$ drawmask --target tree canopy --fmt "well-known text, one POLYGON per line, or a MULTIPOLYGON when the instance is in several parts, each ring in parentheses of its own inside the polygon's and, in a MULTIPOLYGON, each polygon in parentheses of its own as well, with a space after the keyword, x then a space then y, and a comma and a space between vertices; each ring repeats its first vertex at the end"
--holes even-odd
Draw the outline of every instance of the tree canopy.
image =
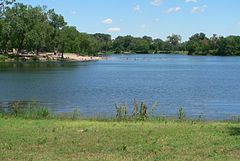
POLYGON ((214 35, 209 38, 203 33, 197 33, 190 37, 188 41, 182 43, 182 38, 180 35, 174 34, 168 36, 165 41, 159 38, 154 39, 148 36, 138 37, 134 37, 130 35, 124 36, 119 36, 114 39, 111 38, 111 35, 102 33, 90 34, 79 32, 76 27, 67 25, 62 15, 56 13, 54 9, 48 10, 46 6, 40 7, 34 7, 30 5, 26 5, 21 3, 14 3, 16 0, 0 0, 0 12, 1 16, 0 21, 0 53, 7 53, 14 50, 16 54, 25 53, 33 53, 37 54, 40 52, 52 52, 67 53, 67 52, 85 55, 95 55, 100 52, 101 53, 111 52, 120 53, 128 52, 137 53, 175 53, 178 51, 187 51, 189 55, 240 55, 240 36, 231 36, 225 37, 214 35))

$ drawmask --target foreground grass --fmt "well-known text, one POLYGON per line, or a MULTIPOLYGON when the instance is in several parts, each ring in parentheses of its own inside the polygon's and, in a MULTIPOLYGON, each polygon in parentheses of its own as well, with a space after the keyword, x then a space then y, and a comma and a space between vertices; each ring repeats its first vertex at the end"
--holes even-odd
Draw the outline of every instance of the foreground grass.
POLYGON ((224 122, 197 122, 187 121, 183 122, 169 121, 125 122, 121 123, 108 121, 104 122, 96 121, 74 121, 66 120, 62 121, 58 120, 28 120, 12 118, 0 118, 0 160, 64 160, 110 160, 163 160, 240 160, 240 124, 224 122))

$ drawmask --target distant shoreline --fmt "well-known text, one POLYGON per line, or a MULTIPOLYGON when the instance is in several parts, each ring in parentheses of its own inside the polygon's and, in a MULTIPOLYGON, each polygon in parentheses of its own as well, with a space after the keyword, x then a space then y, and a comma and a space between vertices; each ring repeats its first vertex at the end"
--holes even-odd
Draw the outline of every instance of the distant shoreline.
POLYGON ((130 52, 126 52, 114 53, 115 52, 109 53, 98 53, 99 56, 95 56, 81 55, 74 53, 64 53, 62 59, 62 54, 60 53, 55 54, 51 52, 36 54, 28 54, 30 53, 24 54, 18 54, 20 55, 10 53, 8 54, 0 54, 0 63, 5 62, 87 62, 94 61, 107 60, 107 56, 110 55, 119 55, 123 54, 130 55, 137 54, 141 55, 143 54, 150 55, 154 54, 156 55, 169 54, 173 54, 191 56, 231 56, 229 55, 218 55, 206 54, 208 55, 201 54, 203 55, 197 54, 190 55, 185 51, 167 52, 161 51, 163 52, 153 53, 140 53, 132 52, 128 51, 130 52))

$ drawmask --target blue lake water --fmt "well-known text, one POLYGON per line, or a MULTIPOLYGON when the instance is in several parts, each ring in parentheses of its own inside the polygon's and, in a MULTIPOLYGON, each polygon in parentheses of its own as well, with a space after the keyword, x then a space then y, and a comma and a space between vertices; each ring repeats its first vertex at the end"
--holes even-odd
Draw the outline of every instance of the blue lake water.
POLYGON ((24 101, 28 101, 35 100, 48 107, 55 112, 69 112, 78 107, 83 115, 89 116, 99 114, 109 116, 113 116, 115 112, 114 104, 127 102, 131 108, 135 96, 139 101, 144 100, 149 106, 156 100, 158 104, 155 115, 165 114, 169 116, 176 116, 177 110, 180 106, 184 107, 187 117, 195 118, 201 114, 207 119, 226 119, 236 115, 240 115, 240 57, 224 57, 202 56, 190 56, 169 54, 155 55, 139 55, 115 55, 109 56, 107 60, 95 62, 76 63, 0 63, 0 101, 3 106, 10 102, 19 100, 24 101))

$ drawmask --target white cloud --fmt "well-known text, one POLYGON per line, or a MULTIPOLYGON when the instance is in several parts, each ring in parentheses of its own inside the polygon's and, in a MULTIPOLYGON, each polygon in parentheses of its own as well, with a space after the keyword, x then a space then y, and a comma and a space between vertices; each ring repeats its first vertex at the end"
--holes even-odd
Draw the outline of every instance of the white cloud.
POLYGON ((104 24, 112 24, 113 20, 112 22, 112 19, 109 18, 104 20, 101 22, 104 24))
POLYGON ((151 3, 151 4, 155 6, 159 6, 162 2, 164 0, 152 0, 151 3))
POLYGON ((207 5, 203 5, 205 6, 193 7, 192 9, 192 13, 201 13, 205 11, 207 7, 207 5))
POLYGON ((106 31, 111 32, 120 32, 122 30, 118 27, 112 27, 114 28, 110 28, 106 31))
POLYGON ((167 13, 171 14, 169 13, 175 13, 180 11, 181 9, 182 8, 178 6, 178 7, 169 8, 167 11, 167 13))
POLYGON ((199 0, 185 0, 186 3, 195 3, 199 0))
POLYGON ((135 12, 139 12, 141 9, 139 5, 137 5, 133 7, 133 9, 135 12))

